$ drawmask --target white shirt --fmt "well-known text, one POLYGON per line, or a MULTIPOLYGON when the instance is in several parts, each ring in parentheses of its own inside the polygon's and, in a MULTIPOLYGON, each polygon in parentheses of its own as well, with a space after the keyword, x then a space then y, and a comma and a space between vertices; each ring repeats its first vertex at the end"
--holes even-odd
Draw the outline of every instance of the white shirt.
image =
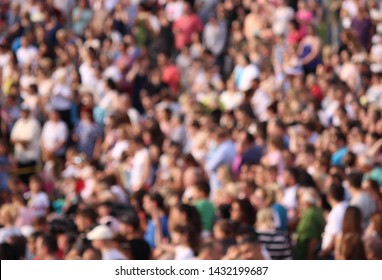
POLYGON ((7 239, 13 236, 22 236, 22 234, 20 230, 16 227, 10 227, 12 228, 5 227, 0 229, 0 243, 4 243, 8 240, 7 239))
POLYGON ((32 46, 27 46, 29 47, 21 47, 16 51, 16 55, 19 65, 22 66, 32 63, 32 62, 36 57, 38 53, 37 48, 36 48, 32 46))
POLYGON ((177 260, 187 260, 194 259, 195 257, 193 250, 189 247, 181 245, 177 245, 175 248, 175 255, 174 259, 177 260))
POLYGON ((150 179, 150 175, 146 182, 142 182, 143 178, 142 177, 146 162, 150 160, 149 157, 149 151, 145 148, 143 148, 135 153, 132 163, 131 174, 131 186, 134 187, 139 186, 145 183, 148 183, 150 179))
POLYGON ((114 248, 112 248, 102 252, 102 259, 105 260, 126 260, 127 258, 118 250, 114 248))
POLYGON ((244 98, 244 96, 242 92, 236 92, 232 94, 227 91, 223 91, 219 98, 220 101, 223 105, 225 109, 225 110, 230 111, 238 107, 242 102, 244 98))
POLYGON ((259 90, 256 90, 251 100, 251 104, 254 112, 257 117, 262 121, 266 121, 267 116, 266 112, 268 107, 271 103, 271 99, 268 93, 261 89, 257 89, 259 90))
MULTIPOLYGON (((67 141, 68 137, 68 130, 67 125, 62 121, 57 122, 59 123, 55 123, 51 121, 47 121, 44 126, 43 129, 41 137, 42 138, 44 147, 48 150, 53 150, 56 145, 60 142, 65 141, 63 142, 67 141)), ((65 148, 63 147, 56 152, 58 154, 64 154, 65 148)))
POLYGON ((284 191, 284 195, 282 200, 282 204, 289 210, 290 209, 296 209, 297 207, 297 195, 298 185, 293 185, 295 186, 287 187, 284 191))
POLYGON ((322 248, 323 250, 327 248, 335 237, 342 232, 342 225, 345 212, 348 206, 347 202, 344 201, 339 203, 334 207, 333 207, 329 214, 327 219, 327 223, 325 227, 324 234, 322 242, 322 248))
POLYGON ((16 121, 11 133, 11 140, 18 140, 29 141, 29 143, 25 148, 22 144, 16 143, 14 151, 16 160, 19 162, 38 161, 40 154, 40 149, 39 142, 41 131, 41 127, 38 121, 33 118, 29 118, 25 119, 21 118, 16 121))
POLYGON ((50 205, 49 199, 47 194, 43 192, 40 192, 36 194, 32 194, 30 199, 28 202, 28 207, 33 210, 33 214, 36 216, 45 216, 50 205))
POLYGON ((259 77, 260 73, 260 72, 257 66, 253 64, 248 64, 244 69, 239 82, 238 89, 242 91, 245 91, 249 89, 253 80, 259 77))
POLYGON ((63 111, 68 110, 71 108, 71 104, 72 94, 70 87, 64 84, 60 84, 58 83, 53 87, 52 94, 50 101, 51 106, 54 110, 58 110, 63 111))

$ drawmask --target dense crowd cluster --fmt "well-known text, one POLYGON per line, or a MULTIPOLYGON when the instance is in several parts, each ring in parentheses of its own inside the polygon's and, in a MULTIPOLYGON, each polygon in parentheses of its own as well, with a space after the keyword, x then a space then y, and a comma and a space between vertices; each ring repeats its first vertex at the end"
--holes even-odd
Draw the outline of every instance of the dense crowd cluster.
POLYGON ((1 98, 0 185, 0 259, 107 259, 111 260, 138 259, 226 259, 382 259, 382 1, 378 0, 14 0, 1 0, 0 5, 0 87, 1 98))

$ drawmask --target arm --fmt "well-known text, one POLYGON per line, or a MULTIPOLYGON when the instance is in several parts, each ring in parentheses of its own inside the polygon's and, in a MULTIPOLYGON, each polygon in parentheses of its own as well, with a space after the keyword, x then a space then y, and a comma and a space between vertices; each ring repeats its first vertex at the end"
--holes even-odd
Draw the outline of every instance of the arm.
POLYGON ((321 44, 319 39, 317 38, 315 38, 312 43, 312 48, 311 53, 302 60, 302 64, 305 65, 309 63, 315 58, 316 58, 320 51, 321 44))

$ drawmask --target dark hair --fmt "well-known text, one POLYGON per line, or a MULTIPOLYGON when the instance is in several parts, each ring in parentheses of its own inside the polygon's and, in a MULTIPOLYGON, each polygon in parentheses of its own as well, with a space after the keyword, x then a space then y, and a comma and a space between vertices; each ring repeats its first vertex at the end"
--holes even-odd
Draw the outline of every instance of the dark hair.
POLYGON ((349 152, 344 156, 343 160, 343 164, 347 167, 354 167, 356 162, 356 156, 353 152, 349 152))
POLYGON ((233 224, 230 220, 226 219, 219 219, 215 224, 215 226, 221 230, 224 233, 225 237, 230 237, 234 234, 234 230, 235 228, 233 224))
POLYGON ((329 189, 329 193, 332 198, 336 201, 339 202, 344 200, 345 195, 345 191, 344 187, 340 184, 332 184, 329 189))
POLYGON ((353 206, 349 206, 346 210, 344 215, 342 227, 342 232, 343 234, 350 233, 356 233, 361 235, 363 233, 362 224, 362 215, 361 210, 357 207, 353 206))
POLYGON ((7 243, 1 243, 0 246, 0 260, 18 260, 20 259, 16 249, 15 246, 12 245, 7 243))
POLYGON ((249 244, 257 244, 258 242, 258 238, 256 232, 252 233, 244 234, 239 242, 240 245, 249 244))
POLYGON ((140 189, 132 194, 131 199, 131 200, 135 200, 137 202, 136 209, 134 210, 138 211, 136 212, 143 211, 143 199, 144 197, 147 193, 147 191, 143 189, 140 189))
POLYGON ((173 231, 182 235, 183 235, 187 234, 188 240, 187 239, 188 244, 193 250, 195 254, 197 254, 199 250, 199 237, 200 235, 196 233, 192 226, 188 225, 178 225, 180 224, 176 225, 175 226, 173 230, 173 231))
POLYGON ((366 237, 366 238, 364 242, 365 252, 368 259, 378 260, 382 260, 382 236, 374 235, 366 237))
POLYGON ((255 223, 256 215, 255 209, 253 207, 250 202, 247 198, 242 198, 244 199, 237 199, 233 201, 233 203, 237 203, 239 206, 241 214, 240 221, 236 221, 236 222, 252 225, 255 223))
POLYGON ((363 180, 363 174, 359 172, 352 172, 346 176, 346 180, 348 181, 350 187, 352 187, 356 189, 361 189, 361 185, 363 180))
POLYGON ((26 251, 27 241, 25 237, 23 236, 11 236, 10 239, 10 243, 14 248, 14 249, 17 253, 19 259, 25 259, 25 255, 26 251))
POLYGON ((164 209, 164 200, 162 196, 159 192, 151 192, 147 195, 149 195, 150 200, 155 202, 158 208, 162 209, 163 211, 164 209))
POLYGON ((362 239, 362 235, 355 233, 348 233, 343 236, 342 241, 342 248, 343 256, 345 260, 366 260, 366 256, 364 246, 362 239))
POLYGON ((186 216, 186 222, 194 229, 195 233, 200 234, 202 230, 201 218, 198 211, 197 211, 196 207, 191 205, 185 204, 182 203, 177 206, 177 208, 180 212, 185 214, 186 216))
POLYGON ((83 209, 79 209, 76 214, 76 216, 79 216, 88 219, 93 223, 95 224, 97 221, 97 215, 94 209, 92 208, 85 208, 83 209))
POLYGON ((285 171, 289 173, 291 177, 295 180, 296 184, 299 180, 299 171, 298 169, 294 167, 289 167, 291 168, 287 168, 285 171))
POLYGON ((48 252, 48 253, 53 254, 58 252, 58 247, 56 238, 52 235, 47 234, 43 234, 40 238, 42 239, 41 244, 42 246, 47 248, 48 252))
POLYGON ((195 186, 196 189, 204 194, 206 195, 204 196, 209 196, 211 190, 210 187, 209 183, 205 181, 200 181, 202 182, 198 182, 195 186))

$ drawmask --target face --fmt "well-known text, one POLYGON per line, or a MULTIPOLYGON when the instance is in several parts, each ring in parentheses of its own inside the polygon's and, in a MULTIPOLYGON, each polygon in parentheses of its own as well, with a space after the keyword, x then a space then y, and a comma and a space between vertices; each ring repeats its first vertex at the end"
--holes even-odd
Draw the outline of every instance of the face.
POLYGON ((151 213, 152 210, 153 212, 154 205, 152 201, 148 195, 146 195, 143 200, 143 207, 145 212, 147 213, 151 213))
POLYGON ((236 202, 232 204, 231 209, 231 213, 230 218, 234 221, 240 221, 241 219, 241 210, 239 204, 236 202))
POLYGON ((86 219, 84 217, 77 215, 75 218, 75 223, 77 227, 80 232, 84 232, 87 228, 87 226, 86 219))
POLYGON ((36 249, 36 254, 37 258, 42 258, 46 255, 46 251, 42 244, 42 238, 40 237, 38 237, 36 241, 35 247, 36 249))

